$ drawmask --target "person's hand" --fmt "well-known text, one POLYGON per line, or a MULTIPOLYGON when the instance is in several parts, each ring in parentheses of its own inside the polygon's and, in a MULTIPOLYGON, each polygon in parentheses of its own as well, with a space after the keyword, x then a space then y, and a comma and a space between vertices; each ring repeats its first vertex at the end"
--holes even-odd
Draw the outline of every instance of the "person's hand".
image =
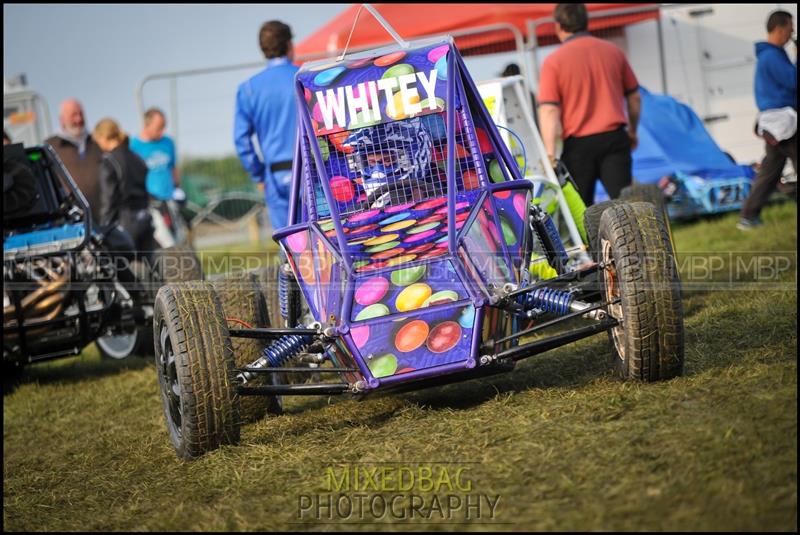
POLYGON ((638 137, 636 133, 629 130, 628 135, 630 139, 631 145, 631 151, 635 150, 637 148, 638 144, 638 137))
POLYGON ((186 200, 186 195, 184 191, 184 190, 179 187, 175 187, 173 191, 172 197, 172 201, 173 200, 180 203, 186 200))
POLYGON ((548 159, 551 166, 551 167, 555 169, 556 166, 558 161, 558 158, 551 154, 548 154, 548 159))

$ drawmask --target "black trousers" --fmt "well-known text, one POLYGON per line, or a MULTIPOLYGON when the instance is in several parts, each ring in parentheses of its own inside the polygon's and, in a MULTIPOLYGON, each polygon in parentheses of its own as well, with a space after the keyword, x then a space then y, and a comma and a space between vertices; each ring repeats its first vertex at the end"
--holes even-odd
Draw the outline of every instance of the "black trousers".
POLYGON ((621 190, 632 183, 632 163, 630 139, 624 126, 616 130, 582 137, 570 137, 564 141, 561 159, 571 174, 586 206, 593 204, 596 178, 600 179, 611 199, 617 198, 621 190))
POLYGON ((124 209, 120 210, 119 220, 120 224, 130 235, 134 243, 135 251, 140 255, 146 255, 156 250, 157 246, 154 236, 154 228, 149 210, 146 208, 135 210, 124 209))
POLYGON ((776 145, 765 144, 765 155, 758 172, 752 183, 750 191, 742 206, 741 216, 750 219, 758 217, 769 196, 776 187, 781 177, 787 158, 791 160, 794 168, 797 173, 797 133, 789 139, 783 141, 776 145))

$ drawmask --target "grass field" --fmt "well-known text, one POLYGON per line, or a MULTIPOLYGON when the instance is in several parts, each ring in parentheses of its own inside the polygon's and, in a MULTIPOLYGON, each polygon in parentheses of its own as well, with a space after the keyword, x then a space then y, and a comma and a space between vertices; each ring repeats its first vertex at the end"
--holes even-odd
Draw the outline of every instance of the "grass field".
MULTIPOLYGON (((608 341, 603 334, 522 362, 513 373, 425 391, 358 401, 347 399, 289 399, 287 414, 244 427, 240 445, 221 448, 193 462, 178 461, 168 440, 153 366, 143 359, 104 363, 92 348, 79 357, 27 368, 17 389, 4 395, 4 530, 332 530, 337 529, 538 530, 797 530, 797 376, 796 203, 768 207, 763 230, 745 234, 734 229, 735 214, 673 228, 685 287, 686 375, 661 384, 630 384, 614 378, 607 363, 608 341), (440 515, 384 526, 352 519, 347 524, 308 522, 298 514, 302 496, 324 492, 326 468, 345 465, 376 467, 398 462, 415 468, 430 462, 462 463, 474 493, 499 497, 494 513, 468 525, 440 515)), ((436 493, 418 492, 425 501, 436 493)))

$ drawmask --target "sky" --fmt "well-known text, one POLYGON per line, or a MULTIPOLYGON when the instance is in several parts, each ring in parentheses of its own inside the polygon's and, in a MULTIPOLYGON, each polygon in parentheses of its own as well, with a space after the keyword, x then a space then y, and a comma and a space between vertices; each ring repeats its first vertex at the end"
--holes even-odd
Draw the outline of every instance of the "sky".
MULTIPOLYGON (((83 102, 89 128, 106 115, 117 119, 126 131, 136 133, 140 127, 134 90, 145 76, 160 72, 264 61, 257 42, 260 24, 271 19, 281 19, 292 27, 297 43, 347 8, 349 4, 175 5, 81 5, 3 4, 3 60, 4 78, 25 72, 30 87, 40 93, 49 105, 53 132, 58 128, 57 117, 59 102, 73 95, 83 102)), ((209 155, 233 154, 232 129, 233 101, 237 84, 259 70, 252 69, 228 74, 183 79, 178 82, 179 151, 184 154, 209 155)), ((170 100, 167 82, 145 85, 144 106, 156 105, 168 110, 170 100)), ((174 135, 174 125, 170 122, 167 133, 174 135)))
MULTIPOLYGON (((351 4, 305 4, 85 5, 3 4, 3 58, 4 78, 25 72, 29 87, 39 92, 48 104, 52 122, 51 133, 58 129, 58 105, 67 97, 76 97, 83 103, 88 127, 93 127, 101 118, 111 117, 117 120, 125 131, 135 134, 141 129, 134 91, 146 76, 157 73, 264 61, 258 45, 258 31, 262 23, 271 19, 283 20, 292 27, 296 42, 300 42, 347 8, 351 4)), ((261 68, 253 68, 218 74, 180 78, 176 85, 177 114, 173 113, 168 81, 156 81, 146 84, 143 91, 144 107, 157 106, 168 112, 167 134, 176 138, 181 157, 215 157, 234 154, 232 128, 236 86, 261 68)), ((502 69, 501 57, 488 61, 477 60, 471 68, 476 79, 497 77, 502 69)))

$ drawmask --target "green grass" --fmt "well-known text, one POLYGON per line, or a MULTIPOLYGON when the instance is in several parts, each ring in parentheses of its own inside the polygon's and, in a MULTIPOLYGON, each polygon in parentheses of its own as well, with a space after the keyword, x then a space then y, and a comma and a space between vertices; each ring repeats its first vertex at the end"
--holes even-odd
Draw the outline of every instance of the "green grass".
POLYGON ((243 428, 241 444, 222 448, 190 463, 176 459, 167 436, 153 367, 142 360, 102 363, 95 352, 26 369, 20 385, 4 398, 4 525, 6 530, 375 530, 376 524, 297 524, 299 495, 321 492, 326 468, 339 463, 466 461, 473 492, 500 496, 494 521, 502 524, 399 524, 386 529, 490 530, 797 530, 797 379, 796 204, 768 207, 763 230, 746 234, 734 229, 735 214, 673 228, 684 280, 693 282, 685 290, 686 375, 660 384, 632 384, 613 378, 606 361, 608 342, 603 334, 522 362, 513 373, 417 392, 357 401, 349 399, 291 399, 288 413, 243 428), (751 285, 751 271, 734 268, 743 253, 777 251, 790 262, 788 269, 761 273, 771 280, 751 285), (716 256, 722 257, 722 268, 705 273, 690 270, 692 259, 716 256), (730 284, 729 273, 737 274, 741 284, 730 284))

